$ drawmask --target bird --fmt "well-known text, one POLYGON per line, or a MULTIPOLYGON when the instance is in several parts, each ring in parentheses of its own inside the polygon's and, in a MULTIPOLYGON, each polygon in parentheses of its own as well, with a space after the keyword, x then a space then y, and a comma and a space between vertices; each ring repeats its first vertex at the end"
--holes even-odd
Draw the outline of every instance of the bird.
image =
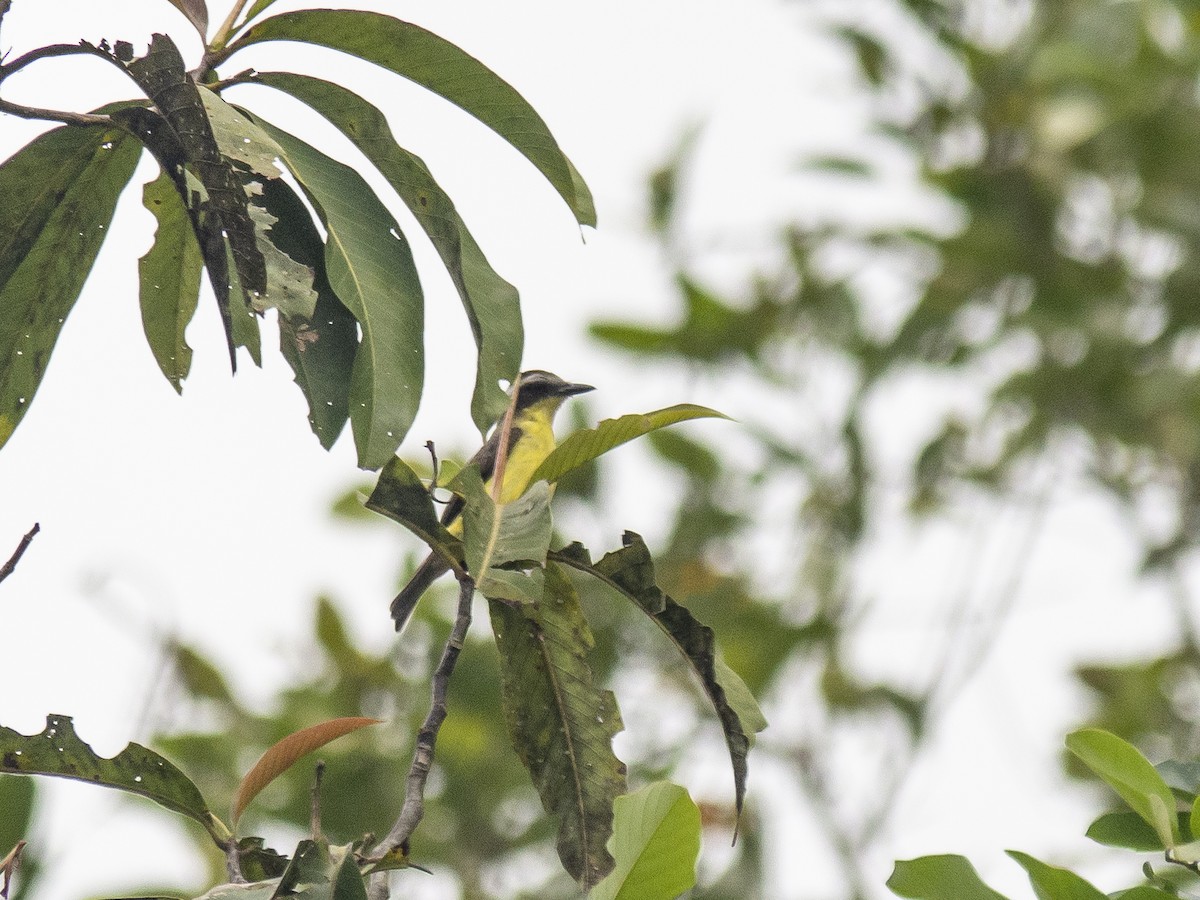
MULTIPOLYGON (((569 382, 546 370, 529 370, 519 374, 517 398, 509 433, 508 448, 499 501, 506 504, 518 499, 528 486, 531 476, 556 446, 553 425, 554 416, 567 398, 594 390, 592 385, 569 382)), ((449 570, 449 564, 440 553, 431 552, 391 603, 390 611, 397 632, 403 631, 420 598, 436 579, 449 570)), ((488 439, 467 465, 477 465, 486 487, 491 488, 502 429, 497 423, 488 439)), ((455 495, 442 513, 441 522, 455 537, 461 537, 463 499, 455 495)))

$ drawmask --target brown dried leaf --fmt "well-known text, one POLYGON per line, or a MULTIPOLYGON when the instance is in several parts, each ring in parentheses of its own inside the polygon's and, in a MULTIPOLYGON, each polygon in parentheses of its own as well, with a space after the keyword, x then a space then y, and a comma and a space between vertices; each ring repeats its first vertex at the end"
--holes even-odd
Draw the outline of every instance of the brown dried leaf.
POLYGON ((308 727, 285 737, 268 749, 245 776, 239 786, 232 813, 232 819, 235 824, 247 806, 265 787, 302 757, 340 737, 369 725, 378 724, 381 720, 364 717, 343 717, 308 727))

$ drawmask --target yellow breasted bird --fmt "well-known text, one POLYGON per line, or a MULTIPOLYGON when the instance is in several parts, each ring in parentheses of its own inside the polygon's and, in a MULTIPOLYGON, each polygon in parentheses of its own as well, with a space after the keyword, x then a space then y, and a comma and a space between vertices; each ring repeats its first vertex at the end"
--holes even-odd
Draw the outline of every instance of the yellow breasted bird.
MULTIPOLYGON (((530 477, 556 446, 553 426, 554 417, 566 398, 593 390, 593 386, 566 382, 558 376, 544 370, 530 370, 520 374, 518 395, 509 434, 507 457, 499 499, 502 504, 517 500, 528 486, 530 477)), ((433 552, 423 562, 392 602, 390 610, 397 631, 402 630, 412 614, 420 598, 435 580, 449 570, 449 564, 439 553, 433 552)), ((501 428, 498 424, 484 445, 468 463, 477 465, 486 487, 490 489, 498 454, 501 428)), ((463 500, 456 496, 446 506, 440 521, 453 535, 461 537, 463 500)))

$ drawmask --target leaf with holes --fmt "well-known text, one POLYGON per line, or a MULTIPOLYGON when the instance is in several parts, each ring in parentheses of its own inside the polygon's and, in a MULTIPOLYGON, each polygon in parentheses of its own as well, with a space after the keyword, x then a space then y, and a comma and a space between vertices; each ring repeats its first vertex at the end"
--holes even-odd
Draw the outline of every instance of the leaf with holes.
POLYGON ((748 771, 748 757, 755 733, 764 729, 767 723, 758 705, 743 680, 718 658, 714 631, 700 622, 685 608, 659 589, 656 583, 653 560, 640 536, 627 530, 623 537, 624 548, 605 555, 598 563, 592 563, 588 553, 579 543, 550 554, 549 559, 588 574, 630 599, 652 619, 692 667, 716 712, 725 736, 735 779, 735 803, 739 815, 742 808, 748 771))
POLYGON ((350 418, 361 468, 376 469, 388 462, 411 425, 420 401, 424 374, 423 295, 411 252, 394 218, 359 174, 295 137, 251 114, 249 118, 280 146, 282 161, 297 179, 325 226, 327 237, 324 261, 327 279, 338 299, 350 310, 362 328, 362 337, 351 373, 349 398, 350 418))
POLYGON ((132 743, 111 759, 101 758, 75 734, 71 717, 51 714, 43 733, 27 737, 0 725, 0 773, 55 776, 79 780, 143 796, 166 808, 197 820, 217 840, 229 838, 228 829, 212 814, 195 784, 170 762, 147 748, 132 743))
POLYGON ((625 765, 612 753, 612 739, 623 727, 614 695, 596 685, 588 658, 594 642, 574 588, 561 569, 550 563, 545 572, 545 593, 538 602, 515 605, 495 600, 488 602, 500 660, 504 709, 510 737, 540 796, 545 810, 558 819, 558 853, 564 867, 587 891, 613 869, 614 861, 605 845, 612 831, 613 802, 625 791, 625 765))
POLYGON ((0 447, 6 443, 33 400, 65 320, 79 296, 111 223, 119 196, 132 177, 142 146, 121 129, 62 127, 42 135, 0 166, 0 293, 0 447))
POLYGON ((482 433, 504 413, 509 398, 497 383, 502 380, 513 381, 519 372, 523 343, 523 335, 518 291, 494 271, 446 193, 441 189, 421 159, 398 146, 382 113, 367 101, 339 85, 304 75, 280 72, 258 73, 252 83, 267 85, 303 101, 340 129, 382 173, 419 223, 441 257, 465 309, 477 347, 477 369, 471 416, 482 433))
POLYGON ((140 303, 144 332, 156 362, 174 389, 181 393, 183 380, 190 370, 192 351, 185 338, 185 331, 197 308, 203 260, 188 214, 171 179, 163 172, 143 188, 143 205, 155 216, 157 227, 153 245, 139 261, 140 303))

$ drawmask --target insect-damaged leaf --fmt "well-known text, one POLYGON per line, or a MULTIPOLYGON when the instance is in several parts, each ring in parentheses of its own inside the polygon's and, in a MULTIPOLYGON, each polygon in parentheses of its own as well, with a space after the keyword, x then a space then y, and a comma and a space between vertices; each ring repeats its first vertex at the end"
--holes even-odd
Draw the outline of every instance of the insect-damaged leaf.
POLYGON ((613 803, 625 790, 625 765, 612 753, 611 740, 623 727, 614 695, 596 686, 587 658, 594 642, 573 586, 559 567, 549 564, 545 574, 545 593, 538 602, 514 605, 498 600, 488 601, 499 653, 506 720, 514 748, 528 769, 546 810, 559 820, 557 850, 565 869, 587 890, 612 870, 614 862, 605 845, 612 831, 613 803))
POLYGON ((163 373, 176 391, 181 392, 182 382, 190 370, 193 349, 185 341, 185 331, 197 307, 203 261, 190 219, 173 182, 164 172, 143 188, 143 205, 155 216, 157 227, 153 245, 139 261, 140 303, 144 331, 154 357, 163 373))
POLYGON ((335 294, 325 275, 324 245, 303 202, 281 178, 265 182, 261 195, 254 198, 254 206, 260 206, 276 220, 265 237, 282 253, 313 271, 312 286, 318 295, 312 316, 280 314, 280 351, 294 372, 295 378, 308 403, 310 424, 322 445, 327 449, 336 441, 348 417, 351 373, 358 344, 357 322, 335 294))
POLYGON ((246 775, 239 786, 232 811, 232 820, 235 824, 248 805, 262 790, 301 758, 338 738, 369 725, 378 724, 381 720, 363 717, 343 717, 320 723, 290 734, 268 748, 246 775))
POLYGON ((376 485, 366 503, 367 508, 399 522, 448 560, 454 560, 453 565, 461 571, 463 564, 463 544, 440 523, 428 489, 413 470, 401 459, 393 457, 380 472, 376 485))
POLYGON ((132 743, 111 759, 101 758, 76 735, 69 716, 50 715, 44 732, 27 737, 0 725, 0 772, 31 775, 46 775, 70 778, 117 789, 149 798, 160 805, 196 820, 215 836, 228 837, 228 831, 210 811, 195 784, 170 762, 147 748, 132 743))
POLYGON ((509 399, 497 384, 500 380, 514 381, 519 371, 523 337, 518 291, 495 272, 458 213, 451 199, 439 186, 421 159, 398 146, 382 113, 364 99, 339 85, 304 75, 280 72, 258 73, 253 82, 282 90, 307 104, 339 128, 382 173, 410 210, 439 254, 463 303, 478 350, 476 379, 472 402, 472 418, 482 433, 503 414, 509 399))
POLYGON ((0 313, 0 446, 5 444, 34 398, 63 324, 79 296, 111 222, 119 196, 134 172, 142 146, 119 128, 62 127, 40 136, 0 166, 0 313))
POLYGON ((447 41, 418 26, 381 14, 367 11, 320 9, 286 13, 258 22, 229 46, 234 51, 262 41, 285 40, 304 42, 335 49, 379 65, 426 88, 458 106, 495 131, 536 166, 563 198, 581 225, 594 225, 596 220, 592 197, 579 173, 558 146, 544 121, 517 91, 479 61, 447 41))
POLYGON ((282 161, 301 185, 326 228, 325 269, 331 287, 362 327, 362 339, 354 361, 350 381, 350 418, 361 468, 374 469, 386 464, 410 427, 419 405, 424 376, 423 297, 411 251, 394 218, 358 173, 258 117, 247 114, 280 147, 282 161))
POLYGON ((197 85, 188 74, 178 48, 166 35, 154 34, 147 55, 124 63, 129 74, 154 102, 162 116, 145 109, 129 110, 122 118, 155 155, 189 207, 225 325, 232 365, 237 366, 233 350, 238 343, 234 320, 234 302, 248 307, 252 298, 267 291, 266 266, 256 240, 244 190, 230 163, 220 152, 197 85), (183 175, 186 168, 202 183, 205 194, 196 208, 191 208, 192 194, 183 175), (226 251, 233 260, 236 280, 228 270, 226 251))
POLYGON ((600 561, 593 564, 586 550, 579 543, 549 555, 550 559, 592 575, 625 595, 654 620, 695 671, 720 720, 730 755, 734 774, 736 807, 740 815, 744 796, 748 767, 748 754, 756 733, 766 727, 766 720, 745 683, 718 658, 714 633, 711 628, 700 623, 689 611, 659 589, 656 583, 653 560, 640 536, 627 530, 623 537, 624 548, 605 555, 600 561))

